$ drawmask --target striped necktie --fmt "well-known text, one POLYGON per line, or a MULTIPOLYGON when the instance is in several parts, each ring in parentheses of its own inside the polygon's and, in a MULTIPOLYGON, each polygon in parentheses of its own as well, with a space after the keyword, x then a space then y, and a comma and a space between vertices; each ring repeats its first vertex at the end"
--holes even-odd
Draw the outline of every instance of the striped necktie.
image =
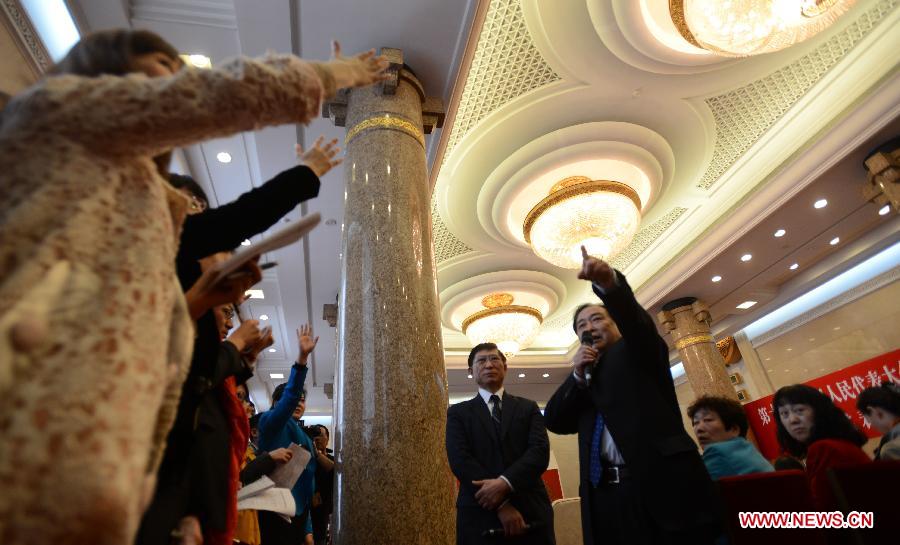
POLYGON ((496 394, 492 394, 490 398, 490 402, 492 403, 491 415, 493 424, 498 438, 500 438, 501 432, 502 416, 500 404, 500 398, 496 394))

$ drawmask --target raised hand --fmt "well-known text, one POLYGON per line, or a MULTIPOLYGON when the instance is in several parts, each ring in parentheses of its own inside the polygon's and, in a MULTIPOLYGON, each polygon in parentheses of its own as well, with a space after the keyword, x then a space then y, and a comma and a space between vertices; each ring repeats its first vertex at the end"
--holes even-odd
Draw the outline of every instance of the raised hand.
POLYGON ((300 349, 300 355, 297 362, 304 366, 309 355, 315 348, 319 338, 318 336, 312 338, 312 327, 308 324, 302 324, 297 330, 297 336, 300 349))
POLYGON ((582 267, 578 274, 578 278, 590 281, 597 284, 604 289, 609 289, 615 286, 615 271, 606 261, 589 255, 584 245, 581 248, 583 260, 582 267))
POLYGON ((325 64, 330 70, 335 80, 336 88, 363 87, 387 79, 386 70, 390 64, 383 56, 376 56, 374 49, 349 57, 342 57, 340 43, 333 40, 332 45, 333 58, 325 64))
POLYGON ((321 135, 315 142, 313 147, 304 152, 300 144, 295 145, 296 154, 302 164, 308 167, 320 178, 333 168, 342 162, 343 158, 336 158, 337 153, 341 150, 337 146, 338 140, 334 139, 323 145, 323 138, 321 135))
POLYGON ((262 338, 262 333, 260 329, 258 320, 248 320, 241 323, 240 325, 226 340, 232 343, 237 348, 238 352, 244 352, 258 343, 262 338))
POLYGON ((260 281, 262 277, 262 272, 257 262, 259 258, 248 262, 238 270, 220 279, 214 283, 214 279, 218 273, 215 268, 209 268, 203 271, 202 275, 185 294, 191 315, 196 320, 208 310, 219 305, 243 302, 246 290, 260 281))

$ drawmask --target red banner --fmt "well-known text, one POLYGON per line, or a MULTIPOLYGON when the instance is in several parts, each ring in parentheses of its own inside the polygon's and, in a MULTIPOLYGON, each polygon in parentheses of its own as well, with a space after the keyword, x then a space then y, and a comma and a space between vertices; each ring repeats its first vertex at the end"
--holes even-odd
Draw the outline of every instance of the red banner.
MULTIPOLYGON (((856 399, 860 392, 869 387, 878 386, 886 380, 900 385, 900 350, 896 350, 829 374, 804 383, 816 388, 830 397, 833 403, 844 411, 853 422, 870 437, 876 437, 880 435, 856 408, 856 399)), ((775 414, 772 407, 773 395, 743 405, 762 454, 770 460, 778 457, 781 452, 776 436, 775 414)))

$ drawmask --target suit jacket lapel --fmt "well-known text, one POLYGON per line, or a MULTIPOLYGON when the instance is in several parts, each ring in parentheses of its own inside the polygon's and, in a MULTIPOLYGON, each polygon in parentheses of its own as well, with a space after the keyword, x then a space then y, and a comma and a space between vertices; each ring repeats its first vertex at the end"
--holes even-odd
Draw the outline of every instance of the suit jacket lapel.
POLYGON ((501 440, 506 437, 514 417, 516 408, 515 397, 504 392, 504 395, 501 402, 501 440))
POLYGON ((479 394, 477 394, 472 400, 471 407, 475 414, 476 420, 481 422, 484 433, 495 442, 496 434, 487 406, 479 394))

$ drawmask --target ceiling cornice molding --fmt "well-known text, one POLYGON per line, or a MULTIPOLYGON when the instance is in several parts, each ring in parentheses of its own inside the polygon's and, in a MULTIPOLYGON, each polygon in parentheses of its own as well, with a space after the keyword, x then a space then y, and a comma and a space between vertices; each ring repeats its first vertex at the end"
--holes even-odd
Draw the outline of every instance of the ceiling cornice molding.
POLYGON ((874 135, 900 113, 900 105, 896 101, 900 87, 900 75, 896 75, 860 104, 856 104, 839 123, 828 128, 821 137, 813 137, 814 144, 790 158, 777 169, 775 174, 759 184, 760 189, 751 195, 735 203, 727 210, 717 216, 725 219, 710 226, 692 239, 695 243, 647 276, 645 281, 637 283, 636 295, 645 307, 651 307, 663 299, 674 286, 678 286, 699 271, 717 255, 745 235, 757 225, 836 164, 844 157, 874 135))
POLYGON ((453 132, 459 107, 468 77, 481 35, 491 0, 477 0, 478 3, 461 61, 456 75, 442 128, 433 166, 430 173, 430 188, 433 189, 443 162, 443 158, 447 150, 450 134, 453 132))
POLYGON ((833 311, 840 307, 857 300, 883 287, 900 280, 900 266, 881 274, 849 290, 795 318, 784 323, 751 340, 752 345, 757 348, 809 322, 833 311))
POLYGON ((237 18, 233 0, 182 0, 178 3, 165 0, 130 0, 130 19, 200 25, 233 30, 237 30, 237 18))
POLYGON ((29 66, 37 79, 54 63, 38 35, 26 12, 18 0, 0 0, 0 6, 2 6, 2 21, 10 30, 16 44, 29 62, 29 66))
POLYGON ((706 171, 698 182, 697 187, 706 190, 712 188, 733 165, 809 91, 864 38, 897 6, 899 0, 881 0, 838 34, 805 55, 765 77, 733 90, 704 100, 711 111, 715 121, 716 141, 712 159, 706 171))

